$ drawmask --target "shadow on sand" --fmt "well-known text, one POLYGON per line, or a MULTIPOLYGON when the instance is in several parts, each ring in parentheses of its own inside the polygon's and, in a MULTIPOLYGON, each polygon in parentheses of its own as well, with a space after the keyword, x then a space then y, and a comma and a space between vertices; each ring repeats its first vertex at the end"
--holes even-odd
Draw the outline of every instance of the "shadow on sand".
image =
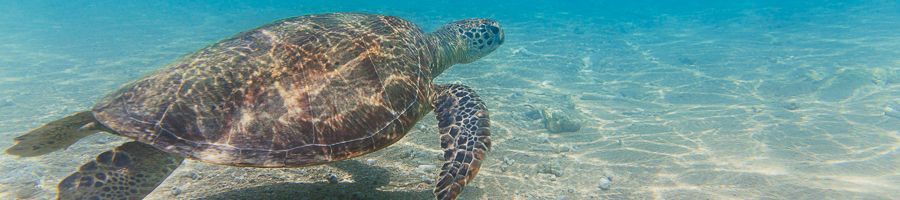
MULTIPOLYGON (((343 181, 337 184, 323 183, 282 183, 245 188, 216 194, 202 198, 204 200, 237 199, 434 199, 431 190, 411 191, 383 191, 377 189, 390 184, 390 172, 385 169, 373 166, 363 164, 355 160, 349 160, 331 164, 330 166, 343 170, 352 175, 353 181, 343 181)), ((469 187, 464 193, 465 196, 481 194, 480 188, 469 187)))

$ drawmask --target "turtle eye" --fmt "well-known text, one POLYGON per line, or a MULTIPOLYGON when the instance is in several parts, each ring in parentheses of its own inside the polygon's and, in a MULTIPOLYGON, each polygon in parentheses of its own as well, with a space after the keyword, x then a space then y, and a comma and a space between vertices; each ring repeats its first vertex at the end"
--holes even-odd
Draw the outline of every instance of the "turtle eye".
POLYGON ((488 26, 488 29, 494 34, 499 34, 500 30, 500 28, 496 26, 490 25, 492 26, 488 26))
POLYGON ((447 32, 446 33, 452 34, 459 39, 460 44, 465 45, 464 60, 460 63, 468 63, 489 54, 498 48, 504 41, 504 36, 503 31, 500 27, 499 23, 495 21, 487 19, 467 19, 454 22, 443 27, 447 32))

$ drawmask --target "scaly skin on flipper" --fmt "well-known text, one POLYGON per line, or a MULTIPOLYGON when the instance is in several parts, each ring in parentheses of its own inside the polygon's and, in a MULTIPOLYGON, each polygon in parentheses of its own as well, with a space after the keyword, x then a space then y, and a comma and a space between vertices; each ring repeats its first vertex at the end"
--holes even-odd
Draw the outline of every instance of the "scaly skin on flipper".
POLYGON ((183 157, 172 155, 159 150, 150 145, 137 142, 128 142, 113 150, 105 152, 97 156, 96 160, 84 164, 80 169, 63 180, 58 186, 59 193, 58 197, 62 200, 89 199, 141 199, 154 190, 173 171, 181 164, 183 157))
POLYGON ((94 118, 93 113, 89 111, 83 111, 46 124, 25 134, 15 138, 16 144, 6 150, 7 154, 26 157, 30 157, 44 155, 67 147, 73 144, 82 138, 91 134, 102 131, 102 126, 99 126, 94 118))
POLYGON ((489 114, 487 109, 477 94, 471 89, 462 85, 451 84, 438 86, 434 104, 436 117, 439 122, 440 138, 445 160, 434 193, 437 199, 455 199, 462 191, 467 183, 471 181, 479 171, 481 164, 491 147, 489 114))

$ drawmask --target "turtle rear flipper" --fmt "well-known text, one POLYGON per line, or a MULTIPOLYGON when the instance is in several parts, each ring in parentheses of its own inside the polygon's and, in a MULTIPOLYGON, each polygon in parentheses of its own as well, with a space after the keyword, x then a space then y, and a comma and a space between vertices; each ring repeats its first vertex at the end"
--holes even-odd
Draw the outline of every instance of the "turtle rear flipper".
POLYGON ((80 139, 89 135, 103 130, 102 126, 95 119, 91 111, 83 111, 46 124, 25 134, 15 138, 16 144, 6 150, 6 154, 29 157, 44 155, 57 150, 65 148, 75 143, 80 139))
POLYGON ((142 199, 151 192, 175 170, 181 163, 184 158, 161 151, 150 145, 138 142, 128 142, 118 147, 114 150, 104 152, 97 156, 96 160, 87 163, 81 166, 79 170, 61 181, 58 186, 59 193, 58 197, 62 200, 73 199, 142 199))
POLYGON ((443 157, 445 161, 442 168, 434 193, 437 199, 455 199, 462 191, 465 185, 475 177, 485 156, 491 145, 488 112, 480 98, 468 87, 461 85, 445 85, 436 87, 437 95, 434 101, 435 112, 439 123, 441 145, 444 153, 443 157))

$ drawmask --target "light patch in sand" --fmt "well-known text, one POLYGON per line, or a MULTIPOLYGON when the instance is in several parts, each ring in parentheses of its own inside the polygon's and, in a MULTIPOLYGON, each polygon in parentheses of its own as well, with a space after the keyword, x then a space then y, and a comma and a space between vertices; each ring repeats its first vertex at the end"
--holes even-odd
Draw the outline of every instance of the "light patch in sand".
POLYGON ((809 183, 823 187, 841 191, 849 191, 863 193, 880 193, 886 191, 893 191, 897 190, 894 186, 896 182, 889 181, 882 178, 857 176, 837 175, 832 175, 830 176, 827 175, 823 176, 815 176, 813 181, 809 183))

